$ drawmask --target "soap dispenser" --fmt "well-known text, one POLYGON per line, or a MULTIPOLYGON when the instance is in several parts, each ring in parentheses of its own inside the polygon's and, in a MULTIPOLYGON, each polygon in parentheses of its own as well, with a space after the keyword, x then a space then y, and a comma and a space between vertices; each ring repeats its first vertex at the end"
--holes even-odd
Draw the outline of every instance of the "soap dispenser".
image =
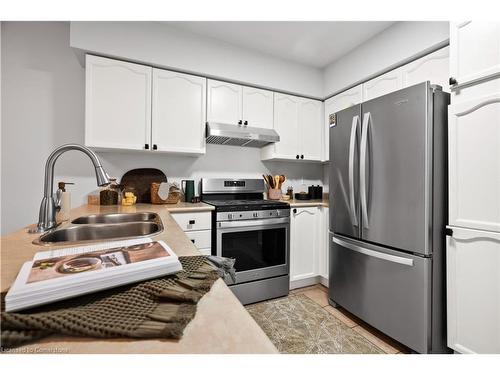
POLYGON ((71 193, 66 191, 66 185, 72 185, 75 183, 62 182, 58 182, 58 189, 56 193, 56 197, 58 205, 60 208, 56 215, 56 221, 61 222, 66 221, 70 219, 71 203, 71 193))

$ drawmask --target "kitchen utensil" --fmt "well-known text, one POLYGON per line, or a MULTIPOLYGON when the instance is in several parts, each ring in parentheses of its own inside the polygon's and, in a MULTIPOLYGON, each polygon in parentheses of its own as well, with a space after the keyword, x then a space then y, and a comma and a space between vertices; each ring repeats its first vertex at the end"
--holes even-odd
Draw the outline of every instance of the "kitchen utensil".
POLYGON ((185 196, 185 202, 191 202, 194 196, 194 180, 182 180, 181 183, 181 188, 185 196))
POLYGON ((268 177, 268 176, 263 174, 263 176, 262 174, 264 180, 268 187, 269 188, 271 188, 270 183, 268 177))
POLYGON ((298 200, 308 200, 310 199, 310 195, 308 193, 302 192, 298 192, 300 193, 295 193, 295 199, 298 200))
POLYGON ((281 188, 283 183, 285 182, 286 178, 284 175, 280 175, 279 186, 280 190, 281 188))
POLYGON ((151 185, 154 181, 158 183, 167 182, 167 177, 162 171, 152 168, 140 168, 138 169, 134 169, 129 171, 124 174, 121 180, 121 184, 126 188, 132 188, 137 198, 137 203, 151 203, 151 185))
POLYGON ((280 188, 279 181, 280 181, 280 177, 281 176, 277 175, 275 176, 274 177, 274 187, 278 189, 280 188))

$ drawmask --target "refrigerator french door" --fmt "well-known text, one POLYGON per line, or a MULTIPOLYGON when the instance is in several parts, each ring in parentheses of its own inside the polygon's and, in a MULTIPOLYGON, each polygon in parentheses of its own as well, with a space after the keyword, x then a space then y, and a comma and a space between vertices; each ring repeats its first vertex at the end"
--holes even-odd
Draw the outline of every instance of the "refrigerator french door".
POLYGON ((445 158, 446 105, 450 96, 425 82, 363 103, 337 113, 330 127, 330 253, 329 297, 332 304, 339 304, 370 324, 418 352, 444 351, 441 280, 444 276, 442 262, 445 196, 444 192, 445 158))

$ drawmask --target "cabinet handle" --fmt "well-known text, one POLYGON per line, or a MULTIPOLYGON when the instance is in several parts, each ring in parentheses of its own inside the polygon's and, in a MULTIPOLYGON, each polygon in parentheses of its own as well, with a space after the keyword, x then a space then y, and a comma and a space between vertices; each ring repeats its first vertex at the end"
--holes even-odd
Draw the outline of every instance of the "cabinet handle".
POLYGON ((238 125, 242 125, 243 122, 241 121, 243 120, 239 120, 238 123, 238 125))
POLYGON ((456 79, 454 77, 450 77, 449 80, 449 85, 456 85, 458 83, 456 79))
POLYGON ((301 155, 301 159, 304 159, 304 155, 301 155))
POLYGON ((297 213, 297 209, 295 207, 293 210, 294 215, 295 214, 297 213))
POLYGON ((246 126, 248 125, 248 121, 245 120, 244 123, 245 127, 246 126))
POLYGON ((299 155, 296 155, 296 159, 299 159, 299 155))
POLYGON ((191 225, 195 224, 195 220, 189 220, 189 224, 191 225))
POLYGON ((157 150, 157 146, 155 143, 153 146, 153 150, 157 150))
POLYGON ((191 239, 191 241, 194 245, 195 242, 195 239, 191 239))
POLYGON ((149 149, 149 144, 145 144, 144 148, 147 150, 149 149))

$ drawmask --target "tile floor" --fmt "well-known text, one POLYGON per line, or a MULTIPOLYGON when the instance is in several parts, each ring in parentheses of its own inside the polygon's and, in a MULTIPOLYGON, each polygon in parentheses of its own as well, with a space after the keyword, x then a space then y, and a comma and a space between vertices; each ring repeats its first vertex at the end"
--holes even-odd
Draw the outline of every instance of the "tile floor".
POLYGON ((316 284, 316 285, 308 287, 291 290, 289 294, 302 294, 308 297, 321 306, 336 318, 344 323, 351 329, 355 331, 386 353, 391 354, 403 354, 412 353, 411 349, 407 348, 402 344, 392 339, 351 314, 342 308, 335 308, 329 305, 327 294, 327 288, 320 284, 316 284))

